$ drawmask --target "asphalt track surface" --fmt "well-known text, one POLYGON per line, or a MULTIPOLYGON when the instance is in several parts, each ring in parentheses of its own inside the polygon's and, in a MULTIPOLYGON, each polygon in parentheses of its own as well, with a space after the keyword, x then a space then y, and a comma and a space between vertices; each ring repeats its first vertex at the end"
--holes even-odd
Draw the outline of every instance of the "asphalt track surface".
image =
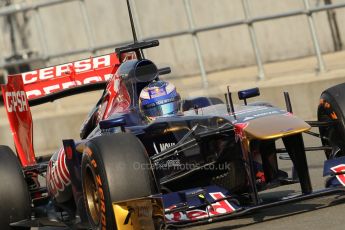
MULTIPOLYGON (((345 196, 329 196, 327 197, 319 198, 302 202, 289 204, 260 211, 240 218, 188 228, 188 230, 196 230, 200 229, 205 230, 228 230, 232 229, 251 230, 290 230, 308 230, 312 229, 335 230, 345 230, 345 196), (333 200, 337 200, 339 204, 328 206, 333 200)), ((324 155, 321 150, 316 152, 307 152, 309 171, 311 178, 314 191, 324 187, 324 178, 322 177, 323 163, 325 159, 324 155)), ((261 194, 263 196, 285 196, 293 194, 301 190, 298 183, 293 185, 283 186, 278 188, 266 191, 261 194)), ((316 137, 304 136, 306 146, 318 146, 321 144, 316 137)), ((287 172, 291 173, 291 162, 279 160, 279 167, 287 172)), ((43 227, 38 230, 51 230, 55 228, 43 227)), ((34 230, 38 228, 32 228, 34 230)))

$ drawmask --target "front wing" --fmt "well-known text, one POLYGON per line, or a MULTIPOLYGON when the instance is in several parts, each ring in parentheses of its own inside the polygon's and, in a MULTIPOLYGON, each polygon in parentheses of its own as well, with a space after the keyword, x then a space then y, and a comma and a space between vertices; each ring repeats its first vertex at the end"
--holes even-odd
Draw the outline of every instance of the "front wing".
POLYGON ((151 197, 113 203, 114 212, 118 229, 123 230, 178 228, 182 228, 204 224, 208 224, 213 222, 227 220, 253 213, 260 210, 287 204, 325 196, 336 195, 345 195, 345 187, 338 187, 328 188, 307 194, 301 194, 288 197, 284 197, 272 202, 267 203, 263 202, 258 205, 245 205, 241 206, 236 198, 232 196, 222 188, 215 186, 211 186, 204 188, 198 188, 151 197))

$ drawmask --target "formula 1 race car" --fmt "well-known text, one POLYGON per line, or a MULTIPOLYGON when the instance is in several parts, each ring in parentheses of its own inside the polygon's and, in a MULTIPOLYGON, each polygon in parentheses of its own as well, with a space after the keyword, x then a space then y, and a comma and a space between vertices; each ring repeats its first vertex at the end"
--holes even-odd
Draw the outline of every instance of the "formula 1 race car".
POLYGON ((318 111, 318 120, 306 122, 293 115, 288 93, 285 93, 286 109, 281 109, 264 102, 247 103, 247 99, 261 94, 257 88, 240 91, 238 95, 245 105, 233 105, 230 90, 225 93, 225 103, 219 98, 200 97, 182 100, 182 112, 175 116, 160 117, 150 122, 144 119, 139 109, 138 95, 144 87, 170 72, 170 68, 158 69, 152 61, 145 59, 142 50, 159 45, 158 40, 139 42, 135 40, 133 44, 118 48, 115 53, 11 76, 6 85, 2 85, 3 98, 14 140, 17 156, 8 146, 0 146, 0 223, 1 229, 28 229, 32 227, 48 226, 93 229, 159 229, 173 227, 183 227, 240 216, 256 210, 332 194, 345 194, 345 83, 327 89, 322 93, 318 111), (48 159, 35 156, 33 145, 31 107, 68 96, 100 89, 104 90, 103 95, 82 125, 80 140, 63 140, 63 146, 48 159), (327 176, 325 189, 313 191, 310 179, 305 151, 325 150, 324 176, 327 176), (266 200, 260 198, 259 192, 292 183, 300 183, 301 193, 295 196, 266 200), (287 153, 293 164, 294 171, 297 176, 289 178, 288 174, 278 168, 277 153, 287 153), (322 147, 304 147, 302 132, 322 139, 322 147), (275 142, 281 138, 286 148, 277 148, 275 142), (310 132, 311 127, 319 127, 319 133, 310 132), (46 186, 38 179, 40 175, 46 178, 46 186))

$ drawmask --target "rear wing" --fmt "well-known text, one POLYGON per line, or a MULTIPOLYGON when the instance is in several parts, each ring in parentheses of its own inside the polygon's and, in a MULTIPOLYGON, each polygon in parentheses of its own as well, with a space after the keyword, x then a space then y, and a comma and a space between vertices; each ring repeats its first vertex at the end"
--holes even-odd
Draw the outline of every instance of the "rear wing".
POLYGON ((115 53, 73 62, 32 71, 16 75, 9 75, 7 85, 1 85, 3 99, 19 159, 23 167, 31 166, 36 164, 33 142, 32 117, 30 107, 36 105, 52 101, 67 96, 99 89, 104 89, 107 81, 114 75, 120 63, 115 53))
POLYGON ((23 79, 24 87, 30 106, 32 106, 48 102, 64 97, 93 90, 102 89, 105 87, 107 81, 111 78, 118 68, 120 63, 115 53, 105 55, 86 59, 78 61, 55 66, 45 68, 24 73, 21 74, 23 79))

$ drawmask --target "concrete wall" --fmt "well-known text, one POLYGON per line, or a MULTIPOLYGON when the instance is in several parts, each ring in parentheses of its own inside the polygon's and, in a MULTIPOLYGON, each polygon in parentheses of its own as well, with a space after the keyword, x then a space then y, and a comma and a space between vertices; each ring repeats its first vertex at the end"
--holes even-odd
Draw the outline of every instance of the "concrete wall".
MULTIPOLYGON (((17 39, 16 43, 19 49, 30 49, 44 55, 43 43, 40 36, 45 35, 47 43, 47 54, 59 53, 88 47, 89 43, 78 2, 69 2, 63 4, 39 10, 43 23, 44 30, 37 30, 34 12, 29 12, 25 15, 17 14, 19 27, 16 31, 17 39)), ((65 101, 61 101, 54 105, 49 104, 42 108, 33 108, 35 144, 38 153, 45 153, 57 148, 63 138, 78 138, 80 126, 87 113, 99 97, 96 93, 89 96, 82 96, 71 103, 65 101)), ((270 62, 312 55, 314 51, 306 16, 298 16, 254 24, 259 45, 264 62, 270 62)), ((198 34, 207 71, 213 71, 241 66, 254 65, 255 61, 247 26, 239 26, 198 34)), ((124 0, 85 0, 96 45, 101 45, 131 40, 131 34, 124 0)), ((189 28, 187 18, 182 0, 135 0, 140 25, 137 29, 141 37, 148 37, 189 28)), ((172 66, 174 76, 196 74, 200 73, 191 35, 160 40, 162 46, 147 51, 147 55, 159 64, 172 66)), ((199 27, 243 19, 244 15, 241 0, 190 0, 194 17, 195 25, 199 27)), ((341 74, 339 78, 330 79, 325 77, 321 80, 285 86, 291 93, 295 111, 300 116, 307 119, 315 117, 315 105, 322 90, 333 84, 343 82, 345 74, 341 74)), ((291 10, 303 8, 303 0, 249 0, 251 15, 256 16, 286 12, 291 10)), ((333 48, 331 36, 326 13, 322 12, 315 15, 315 19, 322 52, 331 52, 333 48)), ((0 59, 11 55, 8 24, 0 17, 0 29, 2 33, 0 37, 0 59)), ((263 98, 280 106, 284 106, 281 94, 281 86, 262 87, 263 98)), ((4 111, 0 107, 0 136, 1 144, 12 144, 12 139, 4 111)), ((345 44, 345 9, 336 9, 337 17, 343 43, 345 44)), ((90 52, 67 57, 53 59, 49 61, 48 65, 56 64, 89 56, 90 52)), ((207 89, 209 94, 219 96, 223 90, 213 89, 207 89)), ((183 89, 183 83, 178 89, 187 92, 191 91, 187 84, 183 89)), ((320 4, 324 1, 310 0, 312 6, 320 4)), ((98 52, 103 53, 113 52, 113 48, 98 52)), ((238 81, 243 79, 228 79, 229 82, 238 81)), ((336 3, 345 2, 345 0, 332 0, 336 3)), ((16 2, 29 2, 29 0, 16 0, 16 2)), ((183 82, 181 78, 176 78, 178 82, 183 82)), ((330 67, 333 63, 325 63, 330 67)), ((343 65, 341 61, 336 65, 343 65)))
MULTIPOLYGON (((340 30, 340 34, 342 39, 343 47, 345 46, 345 8, 340 8, 342 9, 338 9, 334 11, 337 13, 337 17, 338 23, 340 30)), ((337 0, 333 2, 338 3, 344 2, 341 0, 337 0)))
MULTIPOLYGON (((22 26, 29 48, 41 54, 45 52, 42 48, 43 41, 39 38, 42 32, 46 38, 48 54, 70 51, 74 49, 88 47, 89 44, 78 1, 45 8, 39 10, 43 22, 44 30, 39 32, 35 25, 35 16, 34 12, 28 12, 26 26, 22 26)), ((315 54, 306 16, 297 16, 276 20, 256 23, 255 27, 260 50, 264 62, 269 62, 306 56, 315 54)), ((201 33, 199 35, 202 52, 207 71, 211 71, 255 64, 255 60, 247 26, 238 26, 219 30, 201 33)), ((137 29, 141 37, 148 37, 189 28, 183 0, 135 0, 139 24, 137 29)), ((85 0, 96 45, 101 45, 131 40, 131 33, 124 0, 105 0, 99 1, 85 0)), ((170 63, 173 68, 173 74, 179 76, 199 73, 198 65, 191 36, 183 36, 161 40, 161 47, 148 51, 148 56, 162 64, 170 63)), ((199 27, 243 19, 244 15, 241 0, 191 0, 192 9, 195 25, 199 27)), ((250 6, 250 13, 253 17, 286 12, 304 7, 303 0, 287 0, 283 1, 271 0, 249 0, 250 6)), ((326 12, 314 14, 322 52, 331 52, 333 48, 326 12)), ((0 28, 3 34, 0 38, 0 59, 11 54, 9 43, 9 33, 8 26, 0 19, 0 28)), ((336 10, 342 38, 345 44, 345 9, 336 10)), ((85 53, 64 58, 52 59, 49 64, 55 64, 84 57, 91 54, 85 53)), ((310 0, 312 6, 324 3, 320 0, 310 0)), ((23 25, 23 17, 18 13, 19 24, 23 25)), ((99 51, 101 53, 112 52, 113 49, 99 51)), ((336 4, 345 0, 334 0, 336 4)), ((17 0, 17 2, 24 2, 27 0, 17 0)), ((18 46, 21 46, 21 42, 17 40, 18 46)))

